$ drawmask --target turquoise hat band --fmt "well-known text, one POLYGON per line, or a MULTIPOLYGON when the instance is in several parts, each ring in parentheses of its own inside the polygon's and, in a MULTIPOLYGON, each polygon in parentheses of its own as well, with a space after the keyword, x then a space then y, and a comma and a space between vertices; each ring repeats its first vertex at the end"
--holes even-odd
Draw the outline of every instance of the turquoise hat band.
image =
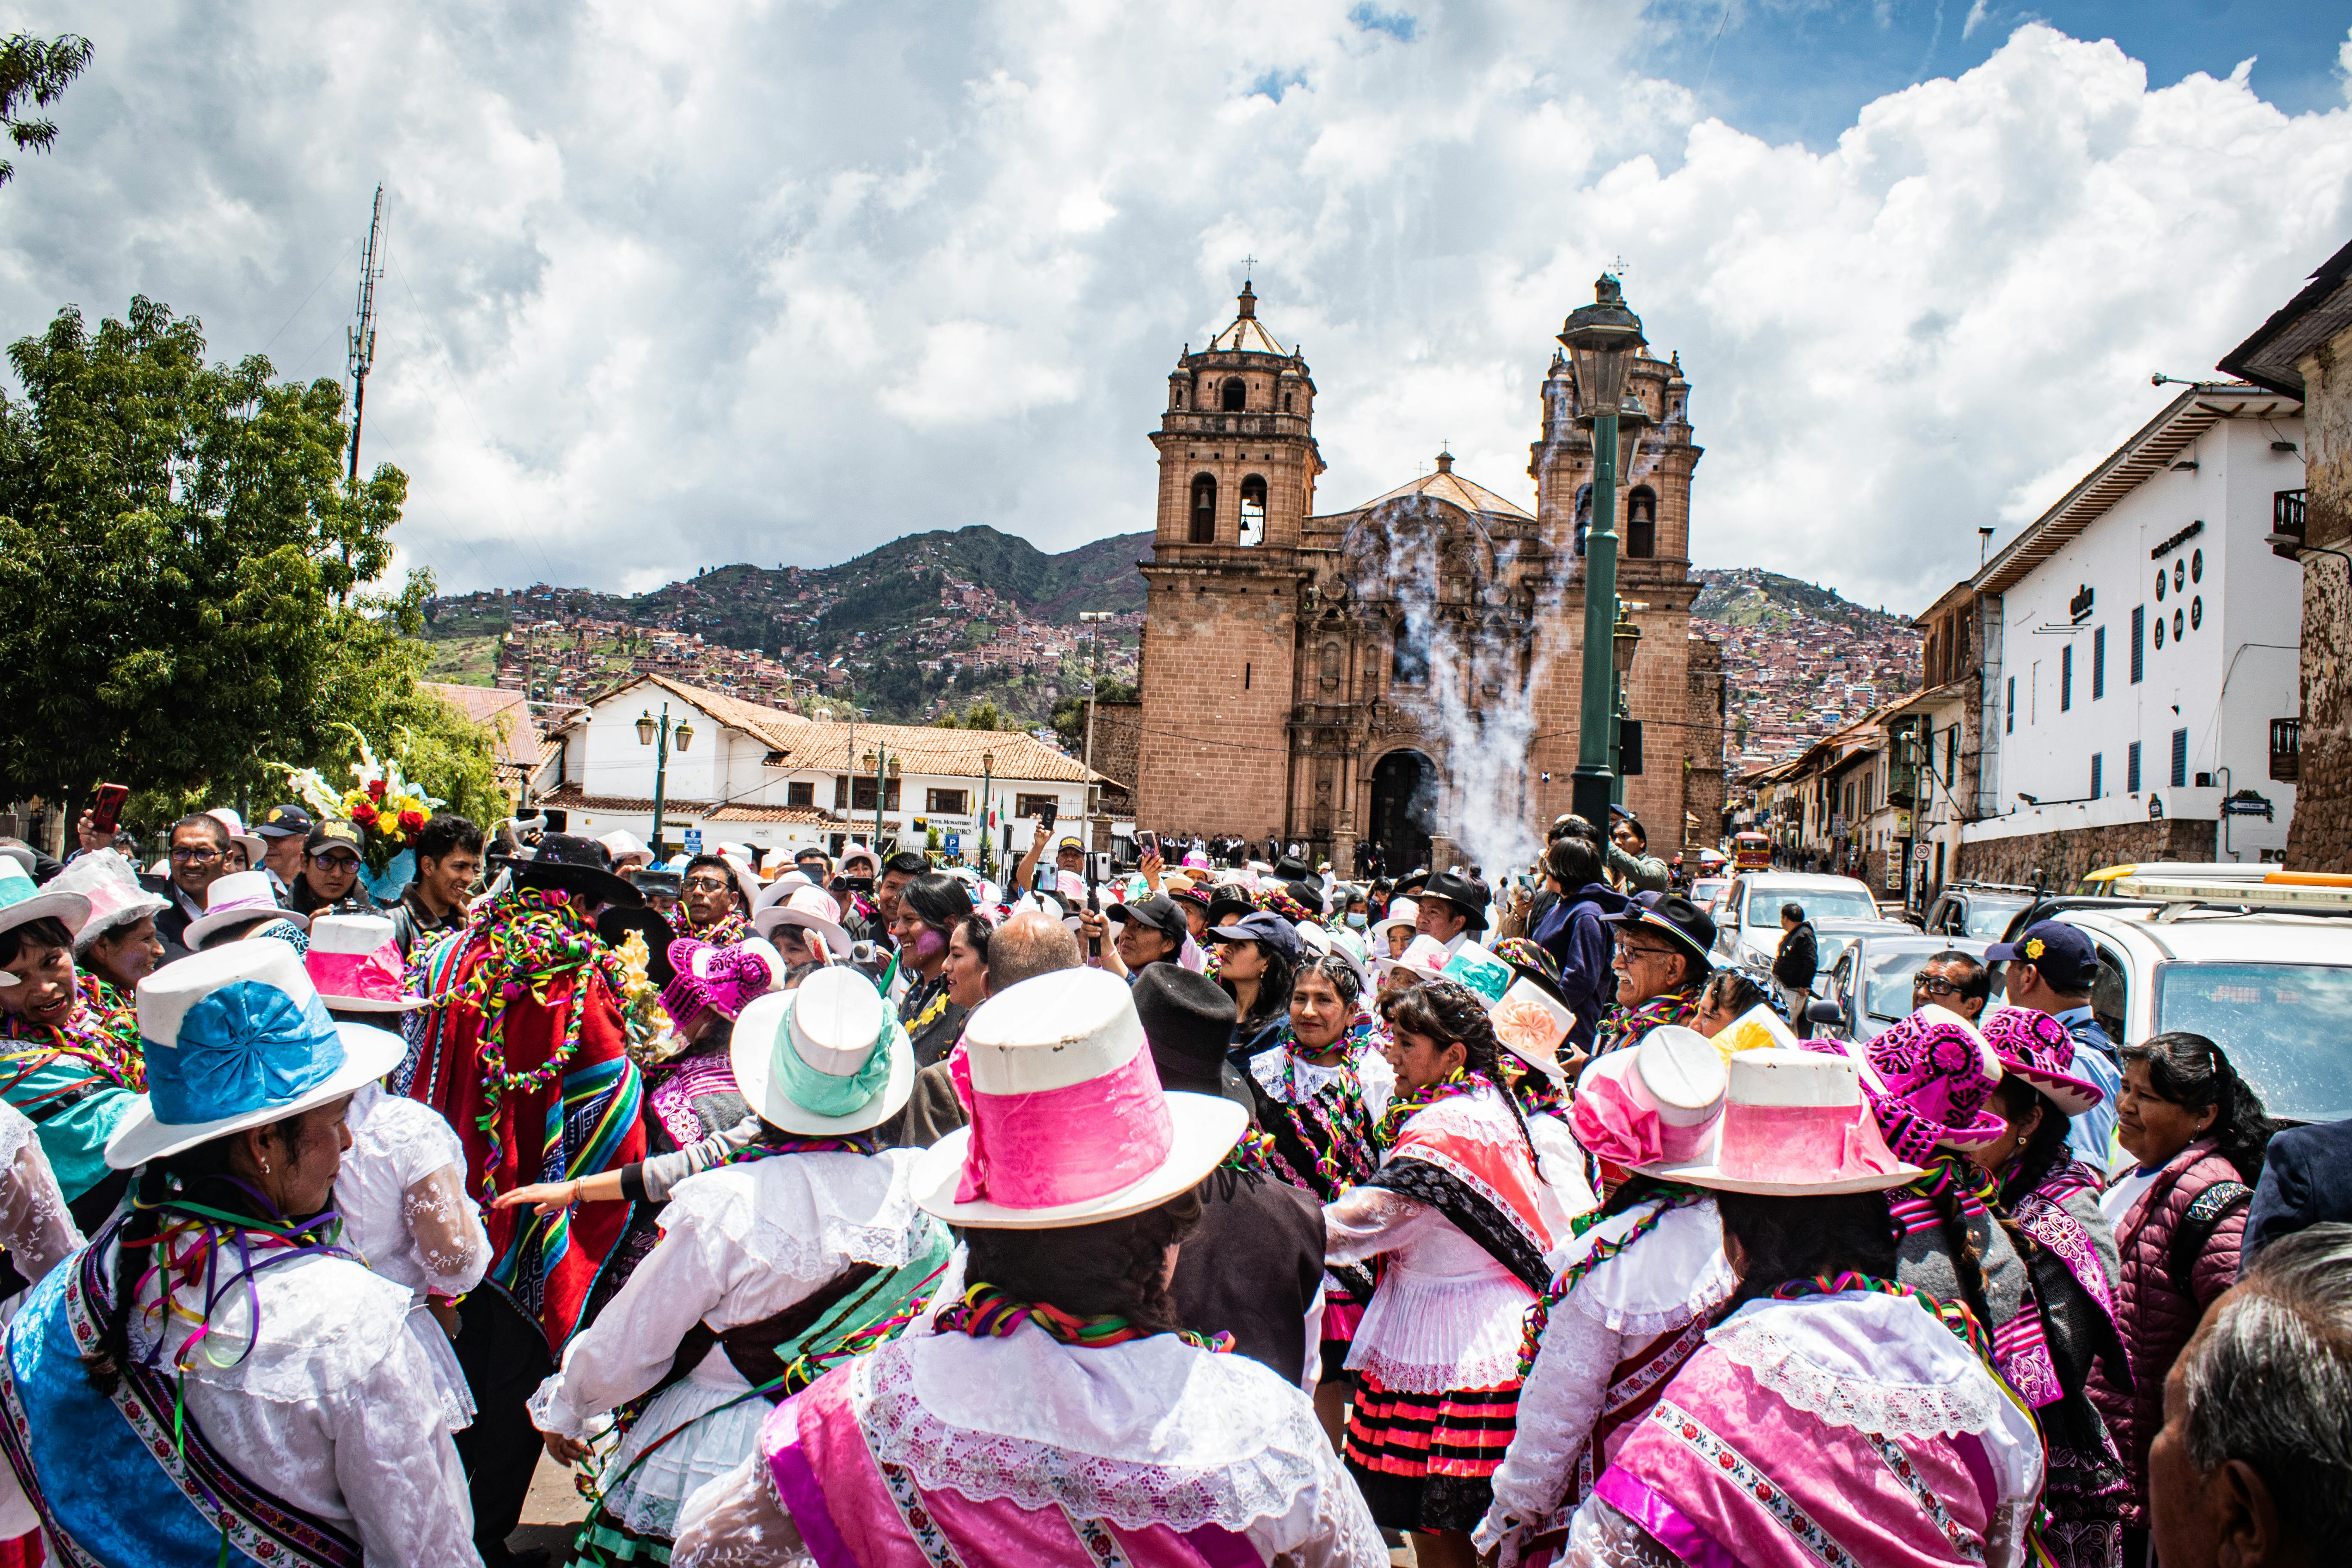
POLYGON ((149 1099, 157 1121, 170 1126, 192 1126, 230 1119, 290 1103, 335 1075, 346 1061, 342 1038, 323 1003, 313 995, 305 1006, 278 986, 243 979, 218 988, 193 1005, 182 1019, 175 1043, 148 1042, 149 1099))
POLYGON ((897 1042, 906 1035, 903 1025, 887 1015, 887 1027, 856 1071, 845 1077, 825 1073, 806 1062, 793 1042, 791 1012, 788 1007, 779 1026, 771 1055, 774 1078, 793 1103, 819 1117, 836 1118, 852 1114, 870 1103, 888 1084, 897 1042))

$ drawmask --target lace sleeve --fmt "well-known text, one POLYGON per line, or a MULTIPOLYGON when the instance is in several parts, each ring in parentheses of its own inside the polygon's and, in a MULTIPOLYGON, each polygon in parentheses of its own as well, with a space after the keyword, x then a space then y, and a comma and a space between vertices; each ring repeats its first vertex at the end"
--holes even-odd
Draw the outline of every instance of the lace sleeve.
POLYGON ((1555 1560, 1559 1568, 1684 1568, 1684 1560, 1664 1547, 1640 1524, 1598 1497, 1589 1499, 1575 1514, 1559 1557, 1555 1560))
POLYGON ((734 1468, 700 1487, 688 1497, 679 1515, 677 1534, 671 1560, 674 1568, 802 1568, 814 1563, 775 1492, 769 1467, 757 1451, 734 1468))
POLYGON ((452 1298, 464 1295, 480 1282, 490 1260, 489 1244, 476 1205, 468 1199, 462 1167, 450 1164, 428 1173, 404 1190, 401 1203, 403 1224, 415 1244, 415 1258, 425 1274, 425 1288, 432 1294, 452 1298))
POLYGON ((667 1202, 678 1184, 689 1176, 722 1164, 738 1150, 750 1143, 759 1131, 760 1121, 756 1116, 747 1116, 732 1126, 709 1134, 684 1150, 649 1157, 639 1166, 646 1201, 654 1203, 667 1202))
POLYGON ((1591 1313, 1580 1292, 1572 1292, 1551 1310, 1536 1358, 1521 1390, 1517 1429, 1492 1479, 1494 1502, 1472 1541, 1481 1552, 1494 1549, 1510 1532, 1544 1521, 1561 1503, 1602 1405, 1612 1375, 1626 1349, 1623 1339, 1591 1313))
POLYGON ((5 1183, 0 1183, 0 1241, 14 1258, 19 1274, 29 1283, 37 1281, 59 1262, 82 1247, 84 1240, 74 1223, 38 1138, 27 1137, 10 1157, 5 1183))
POLYGON ((1422 1203, 1378 1186, 1358 1186, 1325 1206, 1328 1264, 1349 1264, 1402 1248, 1434 1214, 1422 1203))

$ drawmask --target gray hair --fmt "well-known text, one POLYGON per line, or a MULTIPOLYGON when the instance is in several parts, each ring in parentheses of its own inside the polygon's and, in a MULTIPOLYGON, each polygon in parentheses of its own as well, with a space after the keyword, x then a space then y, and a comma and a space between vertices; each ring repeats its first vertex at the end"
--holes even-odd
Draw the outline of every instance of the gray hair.
POLYGON ((2265 1482, 2290 1538, 2315 1550, 2320 1542, 2352 1538, 2352 1225, 2326 1222, 2281 1238, 2263 1248, 2181 1363, 2187 1405, 2186 1453, 2200 1473, 2231 1458, 2251 1466, 2265 1482))

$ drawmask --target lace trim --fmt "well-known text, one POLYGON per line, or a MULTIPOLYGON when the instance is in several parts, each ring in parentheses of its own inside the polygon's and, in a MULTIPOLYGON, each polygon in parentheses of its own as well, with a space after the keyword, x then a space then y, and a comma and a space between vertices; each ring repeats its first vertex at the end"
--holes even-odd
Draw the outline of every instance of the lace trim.
POLYGON ((747 1165, 722 1167, 688 1178, 673 1191, 674 1229, 681 1220, 707 1225, 763 1267, 805 1279, 827 1279, 846 1260, 895 1269, 919 1251, 933 1222, 913 1202, 909 1182, 912 1162, 881 1155, 780 1155, 747 1165), (835 1192, 817 1167, 827 1161, 886 1161, 890 1184, 877 1201, 855 1191, 835 1192), (790 1177, 765 1170, 770 1164, 799 1166, 790 1177))
POLYGON ((1467 1389, 1484 1389, 1519 1383, 1517 1346, 1515 1342, 1507 1351, 1467 1355, 1457 1361, 1434 1366, 1396 1361, 1373 1349, 1349 1369, 1370 1374, 1384 1391, 1432 1394, 1467 1389))
POLYGON ((1160 1523, 1180 1533, 1211 1522, 1238 1532, 1257 1521, 1283 1518, 1299 1496, 1319 1486, 1328 1441, 1303 1399, 1262 1448, 1208 1470, 1110 1458, 1045 1442, 951 1426, 931 1414, 917 1398, 909 1359, 896 1346, 854 1363, 850 1399, 876 1462, 905 1467, 926 1490, 952 1490, 978 1503, 1003 1499, 1027 1509, 1064 1508, 1083 1518, 1106 1519, 1132 1531, 1160 1523))
POLYGON ((1736 1318, 1709 1334, 1707 1342, 1733 1364, 1748 1371, 1759 1385, 1780 1396, 1793 1408, 1816 1416, 1828 1425, 1883 1436, 1947 1436, 1986 1431, 1995 1421, 2001 1397, 1987 1376, 1948 1384, 1928 1384, 1864 1379, 1834 1373, 1806 1359, 1799 1348, 1754 1319, 1736 1318))

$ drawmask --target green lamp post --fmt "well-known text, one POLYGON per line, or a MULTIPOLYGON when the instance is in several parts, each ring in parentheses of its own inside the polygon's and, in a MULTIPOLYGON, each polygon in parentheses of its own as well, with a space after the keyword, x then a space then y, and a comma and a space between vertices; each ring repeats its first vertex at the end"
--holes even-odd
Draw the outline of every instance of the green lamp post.
POLYGON ((651 847, 656 865, 665 861, 663 828, 666 805, 666 772, 672 737, 680 753, 687 751, 694 733, 690 720, 682 719, 673 727, 666 701, 657 721, 648 708, 635 723, 641 744, 657 747, 651 847))
POLYGON ((1628 466, 1640 425, 1624 429, 1626 361, 1646 343, 1638 317, 1624 305, 1619 279, 1604 272, 1595 284, 1596 302, 1570 313, 1558 339, 1570 353, 1580 405, 1592 428, 1594 470, 1591 484, 1592 520, 1586 543, 1578 763, 1572 776, 1572 808, 1579 815, 1606 832, 1616 780, 1612 762, 1617 547, 1615 492, 1620 469, 1628 466))

